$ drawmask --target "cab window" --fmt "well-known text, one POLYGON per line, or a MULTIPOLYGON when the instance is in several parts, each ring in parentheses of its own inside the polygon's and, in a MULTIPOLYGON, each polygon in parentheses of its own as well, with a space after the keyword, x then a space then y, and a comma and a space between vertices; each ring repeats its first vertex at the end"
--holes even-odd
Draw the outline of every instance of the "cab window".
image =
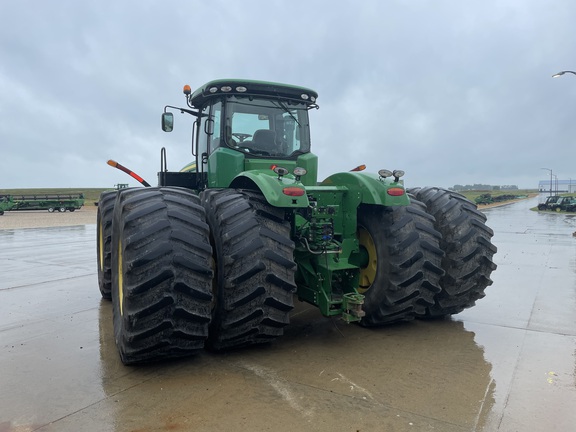
POLYGON ((246 97, 230 96, 227 100, 225 120, 225 144, 230 147, 254 157, 272 157, 290 158, 309 151, 310 147, 309 136, 308 113, 305 104, 296 102, 267 99, 259 99, 252 97, 246 97))

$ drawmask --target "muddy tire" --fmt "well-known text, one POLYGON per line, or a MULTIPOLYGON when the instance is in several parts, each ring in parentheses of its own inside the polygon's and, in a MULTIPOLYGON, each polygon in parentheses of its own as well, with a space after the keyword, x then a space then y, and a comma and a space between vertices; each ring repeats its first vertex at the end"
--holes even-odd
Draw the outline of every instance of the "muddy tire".
POLYGON ((208 334, 212 296, 211 289, 213 272, 211 266, 212 250, 209 241, 209 231, 204 212, 198 197, 186 189, 172 188, 135 188, 120 192, 115 204, 113 215, 111 252, 113 319, 115 340, 123 363, 132 364, 190 355, 203 348, 208 334))
POLYGON ((110 191, 101 193, 99 204, 97 211, 97 262, 98 284, 101 295, 104 299, 111 300, 111 244, 112 222, 114 205, 117 195, 115 191, 110 191))
POLYGON ((294 280, 296 266, 293 260, 294 244, 290 238, 290 225, 284 218, 284 211, 269 205, 260 193, 240 190, 207 190, 201 196, 211 230, 216 271, 212 320, 208 342, 211 349, 219 350, 270 342, 283 334, 283 328, 289 324, 289 313, 293 306, 293 294, 296 288, 294 280))
POLYGON ((473 306, 476 300, 485 297, 485 289, 493 283, 489 276, 496 267, 493 261, 493 256, 498 249, 490 242, 494 232, 486 225, 486 217, 474 204, 458 193, 435 187, 427 187, 408 190, 427 206, 427 210, 435 219, 435 227, 442 235, 440 246, 446 254, 441 265, 445 273, 441 280, 442 291, 435 296, 434 305, 427 308, 424 314, 419 314, 420 318, 434 318, 458 313, 465 309, 473 306))
POLYGON ((443 253, 439 246, 440 235, 434 228, 434 219, 426 213, 424 205, 416 200, 412 200, 410 206, 390 207, 363 205, 358 210, 358 233, 361 247, 368 255, 368 265, 361 270, 359 292, 365 295, 363 309, 366 314, 359 323, 364 326, 376 326, 414 319, 419 314, 423 314, 429 306, 434 304, 434 297, 440 290, 439 282, 442 275, 441 264, 443 253))

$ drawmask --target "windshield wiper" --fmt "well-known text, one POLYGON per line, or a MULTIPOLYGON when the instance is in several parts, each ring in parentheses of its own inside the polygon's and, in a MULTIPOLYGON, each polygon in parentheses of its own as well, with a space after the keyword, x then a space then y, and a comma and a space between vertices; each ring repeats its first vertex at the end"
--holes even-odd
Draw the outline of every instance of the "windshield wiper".
POLYGON ((284 103, 278 100, 276 101, 270 101, 274 104, 275 104, 289 114, 291 118, 295 121, 299 128, 301 126, 297 119, 289 109, 284 103))

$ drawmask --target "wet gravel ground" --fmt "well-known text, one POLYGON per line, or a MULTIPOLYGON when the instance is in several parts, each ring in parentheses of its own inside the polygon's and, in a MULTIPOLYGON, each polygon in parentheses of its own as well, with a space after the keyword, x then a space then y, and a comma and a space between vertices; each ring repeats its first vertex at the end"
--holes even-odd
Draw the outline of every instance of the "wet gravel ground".
POLYGON ((287 432, 296 431, 492 432, 573 431, 576 420, 576 237, 576 215, 530 212, 538 201, 534 199, 487 210, 488 224, 494 231, 498 269, 492 274, 493 284, 476 306, 445 320, 415 321, 371 330, 320 315, 315 307, 297 301, 284 336, 268 346, 254 347, 223 353, 204 351, 190 358, 135 367, 123 366, 114 343, 111 301, 102 300, 98 288, 96 262, 96 209, 84 208, 74 213, 12 212, 0 217, 0 432, 262 431, 287 432), (27 229, 6 229, 14 222, 27 229))
POLYGON ((36 228, 40 228, 60 226, 71 226, 91 224, 96 224, 97 206, 90 207, 86 206, 72 212, 67 211, 63 213, 58 212, 50 213, 47 211, 13 211, 5 212, 0 218, 0 230, 5 229, 36 228))

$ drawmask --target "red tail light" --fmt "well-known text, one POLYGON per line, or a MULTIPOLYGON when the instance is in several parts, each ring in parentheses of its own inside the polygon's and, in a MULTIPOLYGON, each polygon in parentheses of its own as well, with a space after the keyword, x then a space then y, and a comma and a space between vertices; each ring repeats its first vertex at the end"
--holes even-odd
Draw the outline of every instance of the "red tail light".
POLYGON ((387 190, 387 193, 392 196, 400 196, 404 195, 405 191, 403 188, 391 188, 387 190))
POLYGON ((283 193, 288 196, 302 196, 305 194, 305 190, 301 188, 295 187, 287 187, 283 189, 283 193))

